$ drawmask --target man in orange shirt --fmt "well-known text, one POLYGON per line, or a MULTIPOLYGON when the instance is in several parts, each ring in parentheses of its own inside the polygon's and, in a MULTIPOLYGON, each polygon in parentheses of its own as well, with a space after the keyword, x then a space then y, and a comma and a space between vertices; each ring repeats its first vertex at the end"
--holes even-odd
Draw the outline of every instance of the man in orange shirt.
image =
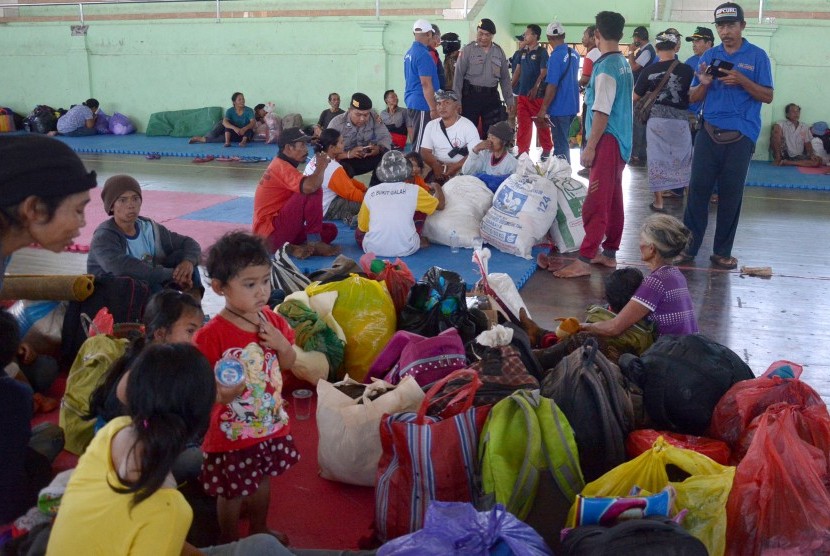
POLYGON ((280 152, 268 166, 257 187, 254 199, 253 231, 258 235, 265 237, 272 249, 277 250, 287 243, 287 251, 290 256, 303 259, 313 255, 322 256, 334 256, 340 253, 340 248, 330 245, 337 235, 337 227, 331 223, 323 223, 321 184, 330 159, 325 153, 317 153, 315 171, 306 177, 296 168, 307 159, 308 149, 307 143, 312 139, 298 127, 283 130, 279 140, 280 152))

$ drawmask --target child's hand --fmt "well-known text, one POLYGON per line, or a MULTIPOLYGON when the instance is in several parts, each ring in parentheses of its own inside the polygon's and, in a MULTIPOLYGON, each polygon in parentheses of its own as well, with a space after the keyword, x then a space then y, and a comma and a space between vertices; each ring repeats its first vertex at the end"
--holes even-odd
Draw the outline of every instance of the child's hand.
POLYGON ((21 342, 19 346, 17 355, 21 363, 28 365, 33 363, 37 357, 36 351, 28 343, 21 342))
POLYGON ((281 332, 270 322, 260 315, 260 323, 259 336, 264 345, 280 353, 291 349, 291 345, 281 332))
POLYGON ((246 387, 246 382, 244 381, 239 384, 234 386, 227 386, 223 385, 218 382, 216 384, 216 399, 217 403, 228 404, 245 391, 246 387))

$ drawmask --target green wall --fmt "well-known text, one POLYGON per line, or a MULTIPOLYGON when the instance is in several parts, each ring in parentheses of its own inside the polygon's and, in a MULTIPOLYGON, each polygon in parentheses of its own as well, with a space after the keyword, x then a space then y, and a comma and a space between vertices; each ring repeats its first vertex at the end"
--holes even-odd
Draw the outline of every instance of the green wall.
MULTIPOLYGON (((70 37, 70 22, 0 24, 0 104, 26 114, 37 104, 67 107, 91 96, 98 98, 106 112, 120 111, 132 117, 141 131, 152 112, 206 106, 230 106, 230 95, 237 90, 244 92, 249 103, 275 101, 279 114, 298 112, 312 122, 326 105, 326 95, 337 90, 345 100, 354 91, 366 92, 380 106, 385 88, 403 89, 402 56, 412 42, 411 25, 416 16, 338 17, 323 15, 319 17, 265 18, 162 20, 90 21, 86 37, 70 37)), ((830 120, 825 91, 830 83, 830 52, 822 48, 830 29, 829 21, 816 19, 792 20, 778 18, 775 26, 750 23, 745 34, 753 42, 767 49, 773 61, 776 100, 764 110, 764 130, 755 156, 766 159, 766 140, 771 122, 783 118, 783 107, 790 102, 801 104, 803 121, 830 120)), ((444 32, 457 32, 464 41, 474 38, 476 24, 481 16, 493 19, 498 29, 495 39, 509 55, 517 45, 512 37, 533 21, 542 25, 556 18, 565 24, 569 41, 576 41, 597 12, 606 9, 620 11, 627 18, 626 41, 635 25, 646 24, 653 34, 672 25, 687 35, 698 23, 652 21, 652 0, 584 0, 578 3, 552 3, 548 0, 469 0, 473 10, 467 20, 444 20, 429 14, 444 32)), ((299 9, 300 3, 275 0, 225 0, 222 9, 299 9)), ((373 9, 373 1, 339 3, 314 1, 301 5, 325 13, 324 6, 373 9)), ((777 2, 776 9, 827 10, 827 0, 800 0, 797 5, 777 2)), ((422 6, 427 11, 450 6, 448 1, 407 2, 399 5, 383 0, 382 8, 422 6)), ((687 42, 682 43, 681 59, 692 54, 687 42)))

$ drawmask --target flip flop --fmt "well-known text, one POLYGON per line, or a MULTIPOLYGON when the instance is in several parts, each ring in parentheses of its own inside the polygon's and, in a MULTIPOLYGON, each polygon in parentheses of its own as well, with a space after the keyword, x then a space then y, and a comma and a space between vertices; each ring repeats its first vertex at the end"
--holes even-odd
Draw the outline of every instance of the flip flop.
POLYGON ((691 263, 695 261, 695 256, 684 252, 683 252, 672 260, 673 265, 683 265, 691 263))
POLYGON ((160 159, 161 157, 160 153, 154 152, 146 154, 145 158, 149 160, 160 159))
POLYGON ((212 155, 206 155, 208 156, 201 157, 197 157, 192 160, 193 163, 206 163, 215 160, 216 157, 212 155))
POLYGON ((255 156, 241 156, 243 157, 238 157, 240 162, 245 163, 258 163, 265 160, 263 158, 255 156))
POLYGON ((220 162, 240 162, 241 158, 237 156, 220 156, 214 159, 217 161, 220 162))
POLYGON ((736 269, 738 265, 737 259, 733 257, 725 257, 718 255, 714 254, 710 256, 710 261, 715 267, 728 270, 736 269))

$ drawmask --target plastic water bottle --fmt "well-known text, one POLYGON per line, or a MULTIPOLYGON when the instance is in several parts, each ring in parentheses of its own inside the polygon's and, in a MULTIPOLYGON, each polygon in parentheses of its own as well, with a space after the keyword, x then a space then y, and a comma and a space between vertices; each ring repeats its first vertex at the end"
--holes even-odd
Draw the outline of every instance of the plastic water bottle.
POLYGON ((459 253, 459 241, 457 232, 453 229, 450 234, 450 249, 451 253, 459 253))
POLYGON ((242 363, 237 359, 230 357, 223 357, 216 362, 214 369, 217 381, 224 386, 231 387, 238 385, 245 380, 245 372, 242 363))

